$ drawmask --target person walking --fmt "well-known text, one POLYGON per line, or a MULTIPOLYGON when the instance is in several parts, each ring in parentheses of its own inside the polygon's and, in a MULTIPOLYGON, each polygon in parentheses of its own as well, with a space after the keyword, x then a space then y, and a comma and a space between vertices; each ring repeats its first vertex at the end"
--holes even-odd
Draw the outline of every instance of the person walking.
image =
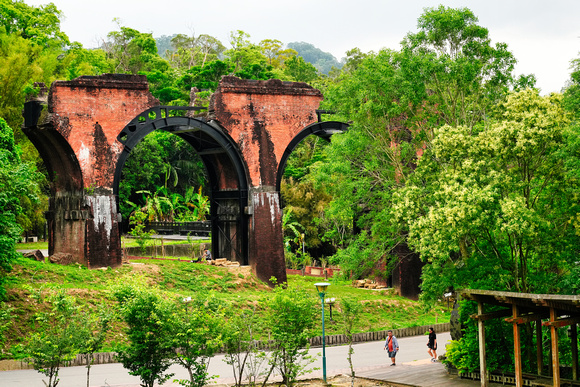
POLYGON ((437 346, 437 342, 436 333, 435 333, 433 328, 431 326, 429 329, 429 337, 427 345, 428 347, 428 353, 431 357, 431 362, 436 362, 437 360, 437 352, 436 354, 437 346))
POLYGON ((392 330, 390 330, 389 329, 387 338, 385 344, 384 349, 387 350, 389 358, 391 358, 391 362, 392 362, 391 366, 396 366, 395 359, 396 355, 399 350, 399 347, 398 342, 396 338, 393 334, 392 330))

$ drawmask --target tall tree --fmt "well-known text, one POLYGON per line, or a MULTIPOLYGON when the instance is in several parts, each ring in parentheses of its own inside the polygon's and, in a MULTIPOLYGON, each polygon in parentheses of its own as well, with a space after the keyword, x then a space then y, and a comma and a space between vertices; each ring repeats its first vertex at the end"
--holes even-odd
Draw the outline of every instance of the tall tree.
POLYGON ((328 185, 334 197, 327 213, 346 227, 361 230, 360 236, 352 239, 346 251, 336 254, 343 264, 349 264, 357 274, 382 259, 393 262, 389 253, 401 243, 405 243, 408 230, 407 225, 392 217, 393 196, 413 174, 419 156, 429 147, 435 128, 447 123, 460 123, 471 128, 485 121, 492 112, 492 107, 498 103, 508 90, 512 77, 513 57, 504 44, 491 45, 487 29, 476 25, 477 19, 469 10, 440 7, 436 9, 427 9, 419 19, 419 32, 408 34, 402 43, 401 51, 384 50, 364 55, 357 51, 352 52, 352 58, 338 78, 326 83, 324 107, 338 112, 336 119, 353 122, 348 132, 334 138, 328 152, 333 164, 320 167, 319 181, 328 185))
POLYGON ((403 59, 401 63, 402 70, 406 72, 408 78, 412 77, 423 84, 419 98, 430 99, 438 106, 439 112, 446 123, 452 125, 466 125, 470 127, 484 118, 492 106, 504 96, 513 80, 512 71, 516 61, 504 42, 492 46, 487 29, 476 24, 478 19, 468 8, 454 9, 442 5, 437 8, 427 8, 418 21, 419 32, 408 34, 402 42, 403 59))
POLYGON ((262 52, 261 47, 249 41, 250 35, 240 30, 230 32, 230 42, 231 48, 223 53, 231 62, 234 67, 233 70, 234 73, 241 71, 246 67, 252 64, 267 64, 267 59, 262 52))
POLYGON ((20 238, 23 230, 18 221, 23 215, 23 210, 21 203, 24 198, 33 201, 37 200, 39 190, 35 182, 37 173, 34 167, 27 163, 23 163, 20 158, 20 150, 15 144, 12 130, 1 117, 0 120, 0 300, 6 295, 3 286, 6 277, 11 269, 11 261, 16 258, 16 243, 20 238))
POLYGON ((274 368, 279 372, 285 385, 291 386, 296 382, 298 377, 306 372, 306 366, 314 360, 308 353, 308 342, 309 332, 314 328, 316 299, 303 289, 290 283, 287 287, 280 285, 274 289, 274 294, 268 297, 264 302, 267 309, 266 319, 268 326, 271 330, 271 336, 275 346, 270 355, 270 362, 271 368, 269 375, 274 368))
POLYGON ((0 0, 0 26, 4 26, 4 31, 9 34, 16 34, 41 46, 51 46, 55 45, 62 48, 70 42, 66 34, 60 30, 60 21, 62 14, 52 2, 45 5, 37 7, 30 6, 21 0, 0 0))
POLYGON ((183 34, 176 34, 171 40, 171 44, 172 50, 168 53, 170 61, 177 67, 186 70, 194 66, 200 66, 202 69, 206 63, 217 59, 225 50, 223 44, 216 38, 206 34, 203 34, 196 37, 194 35, 190 36, 183 34))
POLYGON ((268 64, 276 68, 282 68, 285 61, 297 55, 297 52, 293 49, 289 48, 287 49, 283 49, 283 44, 280 40, 265 39, 260 42, 260 46, 264 55, 268 58, 268 64))
POLYGON ((286 60, 285 63, 284 73, 288 76, 294 81, 301 82, 311 82, 318 78, 318 72, 315 67, 311 64, 305 61, 302 57, 298 56, 294 56, 286 60))
POLYGON ((474 134, 471 128, 445 126, 437 130, 435 138, 419 162, 416 172, 407 182, 407 186, 396 193, 394 213, 409 225, 409 242, 431 265, 426 266, 423 287, 426 297, 435 298, 452 286, 528 292, 561 292, 563 287, 562 279, 571 274, 578 237, 569 220, 577 215, 580 208, 575 197, 577 182, 566 170, 562 155, 567 149, 564 136, 567 120, 561 106, 561 95, 542 97, 536 91, 528 90, 510 95, 501 106, 503 112, 496 121, 474 134))
POLYGON ((170 365, 173 354, 171 331, 171 316, 174 310, 174 306, 171 301, 161 295, 158 289, 144 287, 136 281, 132 283, 126 281, 114 286, 113 293, 119 304, 122 317, 127 325, 126 332, 130 344, 119 353, 119 358, 124 367, 128 369, 131 375, 139 376, 144 387, 153 387, 156 382, 163 385, 173 374, 166 373, 170 365))
POLYGON ((157 52, 156 42, 152 35, 147 33, 142 33, 134 29, 119 25, 119 31, 113 31, 108 34, 108 40, 103 43, 103 48, 114 64, 114 71, 116 72, 136 74, 140 72, 167 71, 169 67, 168 62, 161 58, 157 52))

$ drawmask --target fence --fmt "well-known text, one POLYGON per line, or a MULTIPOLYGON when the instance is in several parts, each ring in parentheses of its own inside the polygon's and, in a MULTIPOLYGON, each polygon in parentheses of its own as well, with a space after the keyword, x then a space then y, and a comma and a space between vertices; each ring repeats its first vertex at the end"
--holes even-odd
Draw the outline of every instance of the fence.
POLYGON ((156 233, 164 235, 181 235, 204 236, 209 236, 211 231, 211 221, 197 221, 195 222, 148 222, 145 226, 145 230, 148 231, 154 230, 156 233))
MULTIPOLYGON (((413 327, 408 328, 392 329, 394 336, 398 338, 423 335, 427 332, 429 327, 433 327, 436 332, 450 332, 450 323, 440 323, 442 324, 437 324, 413 327)), ((386 339, 388 330, 383 330, 383 331, 359 333, 353 334, 353 342, 357 343, 384 340, 386 339)), ((347 344, 348 342, 346 335, 327 335, 325 337, 326 345, 338 345, 347 344)), ((315 347, 322 346, 322 336, 318 336, 310 339, 310 346, 315 347)))

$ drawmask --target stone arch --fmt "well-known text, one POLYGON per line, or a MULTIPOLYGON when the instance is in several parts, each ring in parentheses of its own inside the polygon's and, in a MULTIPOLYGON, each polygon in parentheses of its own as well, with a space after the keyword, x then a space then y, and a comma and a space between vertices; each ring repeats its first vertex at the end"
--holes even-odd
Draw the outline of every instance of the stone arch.
MULTIPOLYGON (((336 133, 341 133, 348 130, 349 125, 345 123, 337 121, 327 121, 325 122, 319 122, 308 125, 293 138, 287 146, 279 163, 277 172, 276 183, 276 188, 277 192, 280 192, 282 179, 284 171, 288 158, 301 141, 310 135, 315 135, 330 141, 331 136, 336 133)), ((281 205, 282 201, 280 201, 281 205)))
MULTIPOLYGON (((55 230, 62 230, 66 233, 73 235, 83 233, 76 229, 76 221, 85 220, 91 217, 91 212, 86 206, 83 190, 84 186, 81 168, 78 160, 68 141, 62 133, 49 127, 39 127, 38 121, 43 109, 42 101, 26 101, 24 111, 25 122, 22 129, 37 150, 47 170, 50 181, 51 198, 48 210, 45 214, 48 227, 49 255, 62 250, 66 241, 56 237, 55 230)), ((72 247, 80 256, 84 256, 85 245, 77 245, 72 247)))
POLYGON ((82 191, 84 185, 80 165, 76 156, 67 140, 59 131, 45 129, 43 130, 38 130, 37 122, 43 108, 41 101, 30 101, 25 103, 25 123, 22 128, 24 132, 38 151, 46 167, 50 179, 53 183, 50 188, 54 191, 59 191, 64 190, 69 192, 82 191))
POLYGON ((156 130, 163 130, 179 136, 191 145, 201 158, 207 170, 211 193, 210 197, 212 229, 212 248, 215 257, 224 258, 237 261, 244 265, 248 265, 248 217, 246 213, 248 204, 248 175, 246 166, 235 143, 216 122, 189 116, 171 116, 175 112, 190 113, 197 108, 190 107, 156 106, 141 113, 127 124, 119 134, 116 139, 125 146, 116 164, 113 188, 114 193, 118 199, 119 186, 122 169, 133 147, 139 143, 145 136, 156 130))

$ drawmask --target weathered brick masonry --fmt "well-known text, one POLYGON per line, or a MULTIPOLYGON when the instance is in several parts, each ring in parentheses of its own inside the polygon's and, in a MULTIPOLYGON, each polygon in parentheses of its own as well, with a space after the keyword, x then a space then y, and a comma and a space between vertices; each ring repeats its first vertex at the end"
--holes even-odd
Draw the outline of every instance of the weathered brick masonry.
MULTIPOLYGON (((49 253, 71 253, 77 261, 92 267, 116 266, 121 263, 121 253, 116 202, 114 194, 114 174, 123 146, 116 138, 129 122, 146 110, 160 104, 149 92, 145 76, 109 75, 98 77, 82 77, 69 82, 58 81, 53 83, 48 98, 48 110, 41 114, 39 101, 27 104, 23 129, 39 151, 52 177, 52 196, 47 216, 49 225, 49 253)), ((250 181, 247 208, 249 241, 248 261, 259 278, 266 281, 273 276, 280 282, 286 280, 282 238, 281 212, 276 182, 279 163, 290 141, 304 128, 317 120, 316 111, 323 96, 319 91, 303 83, 282 82, 278 80, 260 81, 246 81, 224 76, 214 99, 213 110, 217 124, 234 142, 246 168, 244 180, 250 181)), ((224 192, 237 186, 235 171, 224 170, 216 187, 224 192)), ((223 169, 225 164, 213 166, 217 170, 223 169)))
POLYGON ((250 206, 253 210, 249 232, 250 265, 262 280, 268 280, 272 276, 285 281, 286 277, 283 244, 282 217, 279 199, 279 194, 276 190, 276 176, 281 158, 290 141, 306 126, 317 121, 316 111, 323 97, 319 91, 304 83, 283 82, 279 80, 257 81, 247 81, 232 77, 223 77, 215 96, 214 108, 216 119, 238 145, 243 158, 247 165, 250 183, 250 206))
POLYGON ((118 226, 117 208, 112 185, 115 166, 123 146, 116 141, 117 134, 130 118, 159 102, 148 93, 148 85, 145 76, 108 75, 101 77, 83 77, 70 81, 57 81, 52 84, 48 98, 48 114, 43 116, 37 127, 23 127, 25 132, 38 149, 52 175, 52 194, 47 215, 49 234, 49 254, 60 253, 71 253, 77 261, 90 267, 119 266, 122 259, 118 226))

